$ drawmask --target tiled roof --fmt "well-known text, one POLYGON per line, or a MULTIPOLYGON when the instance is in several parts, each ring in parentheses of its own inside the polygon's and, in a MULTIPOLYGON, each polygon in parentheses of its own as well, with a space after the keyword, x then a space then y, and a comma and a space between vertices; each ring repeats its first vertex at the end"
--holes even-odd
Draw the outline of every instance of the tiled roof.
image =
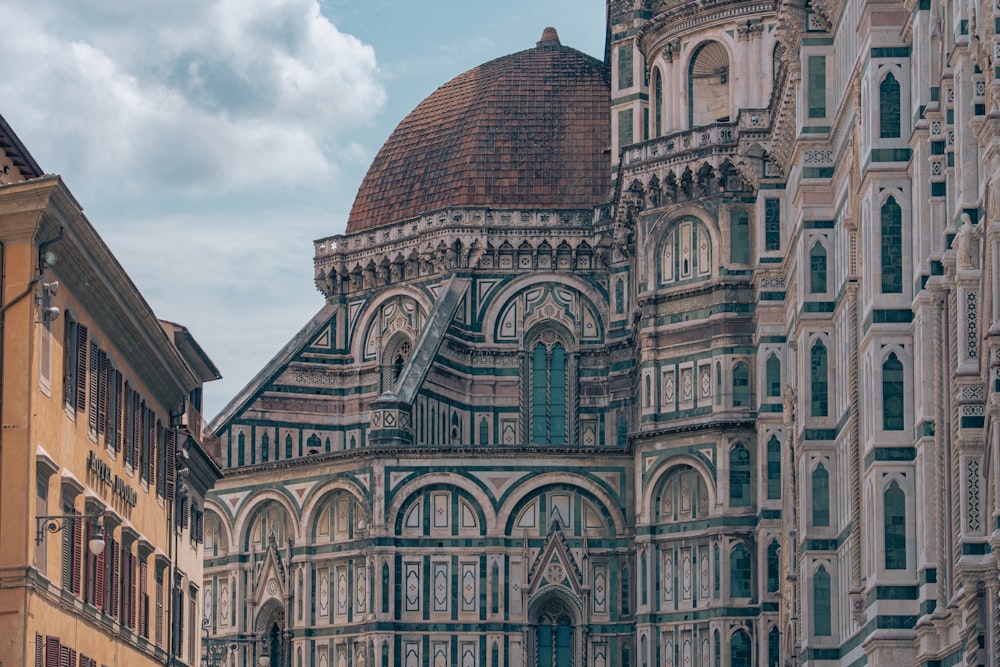
POLYGON ((609 73, 605 63, 560 44, 554 30, 547 29, 537 47, 496 59, 464 73, 436 90, 400 123, 376 156, 359 190, 347 226, 348 234, 373 228, 446 207, 575 208, 597 205, 610 195, 610 162, 607 150, 610 144, 609 73))

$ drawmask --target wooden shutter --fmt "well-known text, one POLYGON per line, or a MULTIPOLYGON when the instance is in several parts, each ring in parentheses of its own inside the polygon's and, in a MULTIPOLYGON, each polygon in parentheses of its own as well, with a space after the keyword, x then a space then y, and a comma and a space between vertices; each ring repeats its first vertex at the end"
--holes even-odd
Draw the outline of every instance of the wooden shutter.
POLYGON ((61 651, 60 638, 48 636, 45 639, 45 667, 59 667, 59 662, 61 651))
POLYGON ((121 567, 121 556, 118 544, 115 540, 111 539, 109 545, 111 548, 111 578, 110 587, 111 593, 110 597, 111 603, 111 615, 115 618, 120 620, 120 600, 119 595, 121 567))
POLYGON ((133 391, 132 396, 132 404, 131 408, 132 414, 132 461, 134 469, 138 468, 140 461, 139 457, 141 441, 141 400, 138 391, 133 391))
POLYGON ((98 412, 97 399, 99 380, 99 351, 96 343, 92 341, 89 347, 88 398, 87 402, 88 428, 91 433, 96 435, 97 431, 98 412))
POLYGON ((163 642, 164 586, 163 575, 161 571, 156 577, 155 606, 155 642, 157 646, 162 646, 163 642))
POLYGON ((129 382, 125 380, 124 387, 124 418, 123 429, 124 451, 124 462, 129 465, 132 461, 132 421, 133 417, 131 408, 132 406, 132 398, 133 392, 129 382))
POLYGON ((190 510, 190 503, 188 497, 183 497, 181 501, 181 528, 183 529, 187 528, 189 524, 190 510))
POLYGON ((87 405, 86 402, 88 358, 87 352, 88 350, 88 330, 86 326, 78 323, 77 331, 76 382, 76 411, 82 413, 86 412, 87 405))
POLYGON ((107 551, 106 549, 95 557, 95 571, 94 594, 94 605, 102 611, 105 607, 105 588, 106 566, 105 555, 107 551))
POLYGON ((196 511, 195 518, 196 518, 195 525, 196 542, 200 544, 204 542, 204 512, 200 511, 196 511))
POLYGON ((165 493, 167 501, 173 501, 175 497, 176 477, 176 431, 172 428, 166 431, 165 454, 165 493))
POLYGON ((34 667, 44 667, 44 640, 41 634, 35 633, 35 646, 34 667))
MULTIPOLYGON (((61 574, 61 586, 67 590, 71 589, 72 583, 72 548, 73 544, 71 531, 65 528, 62 532, 61 574)), ((65 508, 63 513, 69 513, 65 508)))
POLYGON ((81 592, 82 568, 82 549, 83 545, 82 534, 82 526, 80 520, 73 520, 70 527, 63 530, 72 530, 73 543, 72 544, 72 586, 71 591, 78 596, 81 592))
POLYGON ((99 370, 97 409, 98 413, 97 418, 97 430, 99 434, 105 434, 107 430, 106 425, 108 420, 107 409, 108 389, 109 361, 105 351, 100 351, 99 355, 98 372, 99 370))
POLYGON ((149 447, 148 460, 149 469, 147 478, 151 483, 155 483, 157 470, 157 453, 158 449, 157 430, 158 424, 155 411, 150 408, 147 422, 149 447))
POLYGON ((114 373, 113 384, 113 393, 114 401, 112 409, 113 413, 112 418, 114 426, 113 447, 116 454, 122 451, 122 428, 123 406, 123 378, 121 373, 117 369, 114 373))
POLYGON ((136 557, 130 552, 126 552, 126 566, 128 569, 129 577, 127 594, 128 596, 128 627, 134 630, 136 627, 136 609, 137 605, 136 586, 136 557))
POLYGON ((67 312, 64 318, 63 359, 63 390, 64 404, 71 407, 75 406, 75 388, 76 324, 67 312))
POLYGON ((149 635, 148 626, 148 597, 147 590, 148 580, 147 563, 140 559, 139 564, 139 630, 142 636, 148 639, 149 635))

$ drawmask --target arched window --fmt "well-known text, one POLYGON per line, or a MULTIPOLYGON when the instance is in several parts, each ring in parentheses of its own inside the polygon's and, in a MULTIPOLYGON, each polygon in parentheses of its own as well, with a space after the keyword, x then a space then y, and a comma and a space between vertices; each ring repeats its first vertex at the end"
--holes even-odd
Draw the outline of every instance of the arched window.
POLYGON ((777 540, 773 540, 768 546, 767 555, 767 593, 776 593, 779 588, 780 567, 779 550, 779 544, 777 540))
POLYGON ((648 567, 646 557, 640 557, 640 585, 641 605, 647 605, 648 574, 648 567))
POLYGON ((825 527, 830 525, 830 514, 829 507, 830 503, 829 474, 825 467, 820 463, 814 470, 812 474, 812 524, 815 526, 825 527))
POLYGON ((781 365, 777 355, 772 353, 768 357, 766 363, 766 389, 768 397, 781 397, 781 365))
POLYGON ((832 636, 831 611, 831 580, 829 574, 824 566, 820 566, 813 578, 813 601, 814 635, 819 636, 832 636))
POLYGON ((749 550, 742 544, 737 544, 730 553, 730 596, 734 598, 748 598, 752 596, 752 571, 749 550))
POLYGON ((810 407, 810 414, 814 417, 827 417, 829 413, 828 378, 828 354, 827 349, 821 341, 817 340, 811 348, 810 359, 810 392, 811 396, 810 407))
POLYGON ((652 407, 652 393, 651 378, 648 374, 644 378, 645 389, 644 396, 644 401, 645 407, 652 407))
POLYGON ((773 626, 768 635, 768 649, 767 667, 779 667, 780 661, 780 650, 781 636, 777 626, 773 626))
POLYGON ((265 463, 269 462, 270 456, 270 451, 269 436, 266 432, 262 435, 261 442, 261 461, 265 463))
POLYGON ((879 89, 880 138, 899 138, 901 134, 901 104, 900 85, 891 72, 881 81, 879 89))
POLYGON ((713 562, 714 566, 713 579, 713 597, 717 599, 720 597, 721 575, 720 550, 718 545, 715 545, 713 551, 713 562))
POLYGON ((663 95, 662 86, 662 78, 659 69, 654 67, 652 81, 652 89, 653 93, 652 97, 653 111, 653 136, 657 137, 661 136, 663 132, 662 123, 663 95))
POLYGON ((730 469, 729 474, 730 496, 730 505, 736 507, 750 507, 750 489, 751 467, 749 450, 743 444, 738 444, 730 450, 730 469))
POLYGON ((549 348, 541 340, 533 348, 531 374, 531 390, 532 444, 543 444, 562 445, 566 444, 567 411, 566 396, 567 381, 565 348, 557 341, 549 348))
POLYGON ((241 466, 245 465, 245 436, 243 432, 239 432, 237 440, 237 465, 241 466))
POLYGON ((492 645, 491 652, 491 667, 499 667, 499 651, 497 642, 494 641, 492 645))
POLYGON ((627 445, 628 427, 627 416, 624 410, 619 412, 617 420, 617 429, 616 440, 618 446, 623 448, 627 445))
POLYGON ((902 293, 903 268, 902 251, 902 211, 894 197, 890 196, 881 208, 881 284, 883 293, 902 293))
POLYGON ((810 293, 825 293, 827 290, 827 252, 823 245, 818 240, 813 246, 809 253, 810 260, 810 293))
POLYGON ((625 299, 624 286, 624 280, 621 278, 617 278, 615 285, 615 314, 624 314, 624 303, 625 299))
POLYGON ((729 122, 729 64, 728 53, 721 43, 712 41, 701 45, 695 50, 688 70, 689 114, 689 127, 695 127, 720 122, 729 122))
POLYGON ((733 388, 732 399, 734 407, 747 407, 750 405, 749 376, 749 369, 746 363, 740 362, 733 367, 733 388))
POLYGON ((766 446, 767 480, 767 498, 770 500, 781 498, 781 446, 776 436, 772 435, 769 439, 766 446))
POLYGON ((903 365, 895 353, 891 353, 882 365, 883 430, 899 431, 904 429, 904 388, 903 365))
POLYGON ((322 442, 316 434, 312 434, 307 440, 308 454, 314 454, 319 453, 320 449, 322 446, 322 442))
POLYGON ((570 667, 573 663, 573 630, 571 618, 561 602, 554 601, 547 604, 542 616, 537 619, 535 639, 537 660, 538 667, 570 667))
POLYGON ((285 441, 285 458, 288 459, 292 457, 293 453, 293 446, 291 434, 287 434, 285 441))
POLYGON ((488 444, 488 421, 484 418, 479 421, 479 444, 488 444))
POLYGON ((752 667, 753 656, 751 648, 750 638, 747 632, 743 630, 738 630, 731 635, 730 644, 730 664, 734 667, 752 667))
POLYGON ((905 493, 894 480, 884 493, 884 530, 885 552, 885 569, 890 570, 906 569, 907 565, 905 493))

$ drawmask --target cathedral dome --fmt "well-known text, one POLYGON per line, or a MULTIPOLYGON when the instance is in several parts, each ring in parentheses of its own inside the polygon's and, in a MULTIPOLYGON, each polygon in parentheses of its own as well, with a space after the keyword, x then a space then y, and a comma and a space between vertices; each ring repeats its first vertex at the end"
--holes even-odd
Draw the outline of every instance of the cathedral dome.
POLYGON ((541 208, 582 208, 596 205, 609 197, 610 77, 606 64, 572 48, 562 46, 554 29, 547 28, 535 48, 498 58, 463 73, 436 90, 403 119, 380 150, 363 180, 348 220, 348 234, 411 218, 438 209, 452 207, 541 208))

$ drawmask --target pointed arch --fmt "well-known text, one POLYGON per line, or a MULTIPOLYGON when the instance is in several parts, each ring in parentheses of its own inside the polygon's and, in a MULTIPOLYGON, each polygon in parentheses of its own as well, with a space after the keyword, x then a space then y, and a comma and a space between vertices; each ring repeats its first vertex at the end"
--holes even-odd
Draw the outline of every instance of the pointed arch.
POLYGON ((879 84, 879 132, 880 138, 899 138, 901 134, 901 96, 900 85, 893 74, 889 71, 879 84))
POLYGON ((904 395, 904 373, 903 364, 899 359, 895 352, 891 352, 882 364, 882 380, 881 384, 883 415, 883 430, 890 431, 903 431, 905 426, 904 414, 905 410, 904 395))
POLYGON ((829 382, 828 351, 822 340, 816 339, 810 351, 810 415, 814 417, 825 417, 829 415, 829 382))

